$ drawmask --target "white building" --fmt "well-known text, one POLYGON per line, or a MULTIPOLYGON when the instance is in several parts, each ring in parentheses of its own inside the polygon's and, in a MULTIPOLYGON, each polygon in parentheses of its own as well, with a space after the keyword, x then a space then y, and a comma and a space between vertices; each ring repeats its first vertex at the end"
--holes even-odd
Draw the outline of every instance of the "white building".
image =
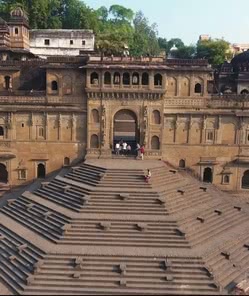
POLYGON ((50 56, 76 56, 85 51, 94 51, 94 46, 95 38, 92 30, 85 30, 63 29, 52 29, 42 30, 38 29, 36 30, 30 30, 30 51, 34 54, 39 56, 43 58, 50 56))

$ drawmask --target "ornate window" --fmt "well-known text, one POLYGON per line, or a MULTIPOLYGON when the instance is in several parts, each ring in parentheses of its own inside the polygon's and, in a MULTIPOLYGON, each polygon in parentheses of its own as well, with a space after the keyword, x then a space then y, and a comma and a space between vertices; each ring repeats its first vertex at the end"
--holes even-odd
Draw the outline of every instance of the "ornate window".
POLYGON ((228 175, 224 175, 223 178, 223 184, 229 184, 230 182, 230 176, 228 175))
POLYGON ((0 137, 3 137, 4 135, 4 129, 1 125, 0 127, 0 137))
POLYGON ((157 136, 153 136, 151 140, 151 149, 156 150, 160 150, 160 144, 159 137, 157 136))
POLYGON ((116 72, 114 74, 114 78, 112 79, 114 79, 113 83, 115 84, 113 85, 119 85, 120 83, 120 73, 116 72))
POLYGON ((95 123, 99 123, 100 122, 99 117, 99 111, 97 109, 93 109, 92 112, 92 122, 95 123))
POLYGON ((196 83, 198 84, 195 84, 195 93, 202 93, 202 87, 200 83, 196 83))
POLYGON ((18 179, 21 180, 26 180, 27 178, 27 170, 25 169, 22 169, 18 170, 18 179))
POLYGON ((110 72, 105 72, 104 77, 104 84, 109 85, 111 84, 111 76, 110 72))
POLYGON ((99 83, 99 77, 98 73, 94 72, 91 74, 91 84, 96 85, 100 84, 99 83))
POLYGON ((132 80, 132 84, 135 85, 139 85, 139 74, 137 73, 133 73, 132 80))
POLYGON ((160 124, 161 123, 161 119, 160 112, 158 110, 154 110, 152 114, 152 123, 155 124, 160 124))
POLYGON ((154 77, 154 85, 157 86, 162 86, 162 75, 160 74, 156 74, 154 77))
POLYGON ((6 76, 4 77, 5 85, 5 89, 7 90, 11 88, 11 77, 10 76, 6 76))
POLYGON ((207 142, 213 142, 214 140, 214 131, 212 130, 207 130, 206 139, 207 142))
POLYGON ((126 73, 123 74, 123 85, 130 85, 130 74, 126 72, 126 73))
POLYGON ((143 73, 142 76, 142 85, 149 85, 149 77, 148 73, 143 73))
POLYGON ((52 81, 51 86, 52 91, 58 91, 58 85, 57 81, 53 80, 55 81, 52 81))
POLYGON ((94 133, 91 137, 90 144, 90 148, 95 148, 93 149, 99 148, 99 139, 97 135, 95 134, 94 133))

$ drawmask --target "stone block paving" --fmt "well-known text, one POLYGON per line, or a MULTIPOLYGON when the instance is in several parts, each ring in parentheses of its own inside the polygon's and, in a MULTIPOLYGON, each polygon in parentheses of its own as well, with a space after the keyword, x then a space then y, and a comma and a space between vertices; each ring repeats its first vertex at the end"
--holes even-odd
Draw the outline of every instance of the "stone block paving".
POLYGON ((201 183, 185 173, 172 168, 160 161, 114 160, 90 160, 80 165, 68 169, 42 182, 33 184, 20 193, 10 194, 2 197, 0 207, 0 295, 65 295, 100 294, 129 295, 133 294, 158 295, 212 295, 231 293, 238 282, 243 280, 248 271, 249 257, 249 205, 245 202, 236 200, 232 195, 221 192, 213 186, 201 183), (148 183, 144 182, 147 169, 151 170, 152 176, 148 183))

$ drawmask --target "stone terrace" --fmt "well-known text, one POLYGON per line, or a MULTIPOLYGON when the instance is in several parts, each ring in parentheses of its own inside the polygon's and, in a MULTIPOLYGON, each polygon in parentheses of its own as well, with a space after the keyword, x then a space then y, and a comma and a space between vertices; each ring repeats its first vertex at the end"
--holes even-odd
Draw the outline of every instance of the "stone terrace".
POLYGON ((249 264, 249 205, 245 202, 235 199, 230 195, 221 192, 212 185, 202 184, 184 172, 173 169, 160 161, 116 160, 89 160, 81 165, 64 170, 55 177, 42 183, 36 188, 19 194, 17 198, 2 197, 0 212, 0 295, 10 294, 19 295, 41 295, 124 294, 131 295, 135 294, 158 295, 162 294, 213 295, 230 293, 238 282, 244 278, 249 264), (145 183, 144 176, 149 167, 153 173, 149 183, 145 183))

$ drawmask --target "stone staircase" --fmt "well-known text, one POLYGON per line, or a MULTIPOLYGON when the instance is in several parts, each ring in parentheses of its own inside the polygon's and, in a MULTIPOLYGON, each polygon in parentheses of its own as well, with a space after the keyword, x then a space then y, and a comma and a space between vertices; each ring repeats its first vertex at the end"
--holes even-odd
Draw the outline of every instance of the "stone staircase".
POLYGON ((88 256, 54 255, 52 254, 45 257, 42 265, 34 278, 34 282, 28 286, 23 295, 59 295, 74 294, 72 295, 92 294, 96 295, 101 294, 105 294, 116 295, 120 294, 135 295, 177 295, 182 294, 201 295, 216 295, 218 290, 200 258, 180 257, 157 258, 122 256, 88 256), (39 289, 43 286, 43 290, 39 289))
POLYGON ((0 221, 11 221, 11 231, 6 223, 0 227, 0 246, 3 251, 0 255, 0 277, 15 295, 40 295, 125 294, 129 295, 138 294, 198 295, 223 294, 230 292, 246 272, 249 258, 249 237, 245 231, 249 226, 249 206, 245 203, 238 204, 232 197, 193 179, 184 173, 157 161, 113 160, 89 161, 71 169, 42 184, 31 192, 25 192, 17 198, 8 199, 0 209, 0 221), (152 178, 148 184, 144 179, 148 167, 152 170, 152 178), (17 235, 21 228, 22 238, 17 235), (20 253, 18 247, 24 248, 20 253))

